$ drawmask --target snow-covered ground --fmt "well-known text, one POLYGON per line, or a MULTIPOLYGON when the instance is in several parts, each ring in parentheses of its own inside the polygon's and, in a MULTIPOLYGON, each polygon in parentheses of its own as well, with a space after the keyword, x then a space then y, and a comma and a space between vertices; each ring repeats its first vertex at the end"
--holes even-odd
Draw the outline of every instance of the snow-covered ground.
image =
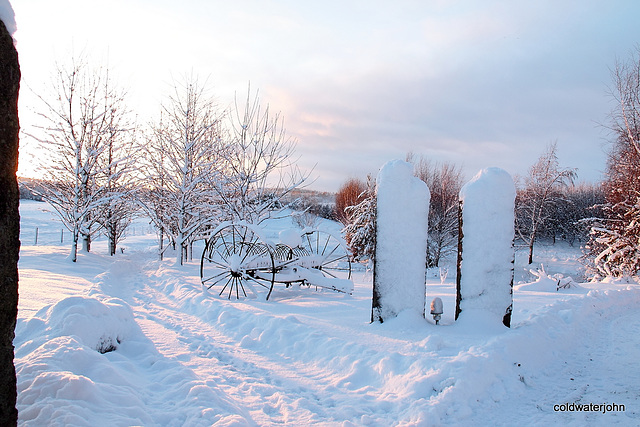
MULTIPOLYGON (((20 300, 15 342, 20 425, 128 426, 291 425, 340 425, 345 426, 436 425, 640 425, 640 289, 636 283, 585 283, 555 292, 558 280, 547 277, 557 273, 578 278, 579 249, 563 246, 539 246, 535 255, 547 272, 536 277, 523 267, 524 254, 517 253, 512 326, 511 330, 474 316, 474 323, 454 322, 455 292, 453 272, 443 282, 438 271, 430 271, 427 289, 428 301, 437 296, 443 299, 445 312, 439 325, 407 312, 382 324, 371 324, 371 277, 365 270, 356 271, 354 295, 294 287, 277 286, 269 301, 259 298, 229 301, 201 288, 198 261, 177 268, 172 258, 160 263, 155 256, 155 237, 142 220, 136 226, 137 232, 124 242, 125 251, 109 258, 105 240, 94 241, 91 254, 80 254, 78 264, 68 262, 69 245, 60 243, 60 226, 40 202, 22 201, 21 208, 23 230, 20 266, 20 300), (610 405, 583 412, 567 412, 578 404, 610 405), (35 226, 39 231, 39 244, 34 246, 35 226)), ((270 236, 289 224, 282 219, 269 225, 270 236)), ((336 229, 337 225, 327 222, 320 226, 336 229)))

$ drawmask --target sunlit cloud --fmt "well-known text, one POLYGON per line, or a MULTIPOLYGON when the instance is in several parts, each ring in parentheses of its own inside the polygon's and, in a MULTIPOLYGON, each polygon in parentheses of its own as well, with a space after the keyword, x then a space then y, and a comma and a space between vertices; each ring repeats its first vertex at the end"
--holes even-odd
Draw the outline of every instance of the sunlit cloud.
MULTIPOLYGON (((55 3, 42 0, 13 0, 19 30, 16 36, 26 84, 41 89, 56 59, 85 46, 99 57, 106 57, 130 91, 132 104, 143 124, 159 111, 159 103, 175 77, 191 72, 207 80, 223 108, 232 105, 234 96, 245 97, 249 84, 273 110, 282 112, 288 133, 297 139, 300 166, 315 169, 317 189, 334 189, 348 177, 374 173, 387 159, 404 157, 407 152, 464 165, 466 175, 471 176, 481 167, 497 165, 513 173, 523 173, 548 144, 557 140, 561 163, 578 169, 582 179, 598 180, 604 165, 603 132, 595 123, 604 122, 611 107, 605 94, 610 69, 616 57, 624 57, 640 37, 637 21, 640 5, 633 2, 594 3, 541 1, 433 2, 414 1, 386 2, 379 1, 306 3, 291 1, 179 2, 141 0, 100 3, 67 0, 55 3)), ((32 108, 33 98, 25 91, 20 108, 32 108)), ((31 126, 30 118, 24 117, 23 127, 31 126)))

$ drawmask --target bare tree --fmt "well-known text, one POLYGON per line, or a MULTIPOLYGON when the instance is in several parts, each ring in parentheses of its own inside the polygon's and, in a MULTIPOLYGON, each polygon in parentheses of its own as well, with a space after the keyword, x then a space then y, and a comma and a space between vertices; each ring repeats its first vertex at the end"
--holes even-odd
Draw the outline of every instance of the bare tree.
POLYGON ((144 147, 145 155, 145 188, 139 199, 140 204, 160 231, 161 253, 165 233, 178 250, 176 263, 181 265, 185 262, 190 245, 200 233, 220 219, 219 202, 214 188, 221 179, 220 170, 222 156, 226 149, 222 136, 221 123, 222 116, 212 98, 207 95, 206 89, 196 78, 188 77, 183 84, 175 84, 173 94, 163 106, 160 120, 152 126, 151 134, 144 147))
POLYGON ((127 129, 121 127, 124 118, 129 112, 125 106, 124 92, 116 88, 106 67, 90 69, 85 58, 73 58, 69 66, 58 65, 52 83, 54 94, 47 99, 41 96, 45 109, 38 114, 49 124, 41 127, 42 135, 35 137, 47 147, 50 155, 44 169, 47 180, 43 182, 45 190, 42 196, 53 206, 64 224, 72 233, 72 244, 70 258, 74 263, 77 258, 77 242, 82 236, 83 250, 89 251, 92 236, 97 232, 100 208, 115 197, 107 188, 109 181, 104 179, 107 170, 115 167, 122 159, 104 160, 106 153, 127 129))
POLYGON ((611 123, 610 127, 613 137, 608 155, 606 178, 603 184, 606 200, 604 208, 604 217, 594 223, 591 232, 591 238, 587 247, 592 277, 597 278, 605 276, 613 276, 617 277, 637 275, 640 270, 640 249, 638 245, 640 234, 640 46, 627 61, 618 61, 612 73, 614 86, 611 95, 617 104, 611 115, 611 123))
POLYGON ((249 87, 245 103, 240 107, 236 98, 235 107, 228 116, 228 143, 222 151, 221 168, 222 173, 215 186, 217 195, 221 201, 225 220, 242 220, 251 223, 259 223, 270 216, 273 211, 281 207, 286 196, 305 182, 308 176, 302 173, 295 167, 294 154, 296 141, 287 136, 280 114, 271 115, 269 107, 262 108, 258 94, 252 97, 249 87))
POLYGON ((18 260, 20 243, 19 238, 20 221, 18 209, 19 193, 16 175, 18 160, 18 135, 19 131, 18 110, 18 95, 20 83, 20 70, 17 53, 11 36, 5 26, 4 22, 0 21, 0 157, 2 161, 0 169, 0 335, 0 426, 17 426, 18 412, 16 408, 17 391, 13 341, 15 336, 15 328, 18 311, 18 260))
POLYGON ((463 183, 463 175, 460 167, 448 162, 434 163, 423 157, 417 159, 410 153, 407 157, 414 165, 415 175, 427 184, 431 195, 429 211, 429 224, 427 258, 427 267, 439 267, 442 258, 457 251, 458 235, 458 203, 459 193, 463 183))
POLYGON ((307 178, 294 167, 293 156, 295 141, 287 137, 279 115, 272 116, 268 108, 262 109, 258 96, 252 97, 249 90, 246 101, 242 107, 236 102, 234 111, 224 114, 220 112, 197 79, 189 78, 182 86, 175 85, 174 94, 163 107, 161 120, 154 124, 144 147, 146 184, 141 192, 140 203, 159 230, 162 257, 165 234, 180 251, 176 262, 183 263, 192 242, 205 237, 208 229, 223 221, 243 221, 258 224, 283 205, 285 196, 301 185, 307 178))
POLYGON ((565 189, 564 197, 568 202, 558 204, 553 207, 552 221, 543 231, 545 237, 551 238, 555 242, 557 238, 561 239, 573 246, 577 242, 586 242, 589 237, 590 224, 594 218, 602 218, 602 207, 605 202, 604 193, 601 184, 580 183, 565 189))
POLYGON ((518 237, 526 243, 529 249, 528 263, 532 264, 533 260, 534 245, 541 229, 553 218, 553 207, 559 204, 568 202, 564 195, 563 189, 572 184, 576 174, 574 169, 560 167, 556 154, 557 144, 552 143, 529 170, 528 174, 524 179, 523 186, 518 190, 516 198, 516 230, 518 237))

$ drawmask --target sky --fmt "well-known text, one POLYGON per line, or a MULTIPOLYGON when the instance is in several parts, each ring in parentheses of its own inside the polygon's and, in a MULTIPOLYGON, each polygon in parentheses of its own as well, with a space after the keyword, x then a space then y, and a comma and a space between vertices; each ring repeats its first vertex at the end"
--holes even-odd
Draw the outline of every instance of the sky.
MULTIPOLYGON (((335 191, 348 179, 374 174, 389 160, 405 158, 408 151, 436 162, 450 162, 460 165, 469 180, 481 169, 497 165, 513 175, 523 175, 550 143, 557 142, 560 166, 576 168, 580 181, 599 182, 605 169, 608 115, 616 105, 610 95, 611 71, 617 60, 627 60, 640 41, 640 2, 631 0, 451 1, 312 1, 283 0, 259 1, 135 0, 11 0, 17 23, 16 41, 23 76, 20 100, 21 126, 25 134, 38 123, 37 112, 43 109, 36 95, 49 93, 56 61, 63 62, 78 52, 90 53, 91 61, 108 65, 129 95, 129 103, 143 125, 158 115, 163 98, 179 77, 191 73, 205 81, 223 108, 246 96, 247 86, 259 91, 261 101, 284 116, 287 134, 297 141, 297 166, 311 173, 310 189, 335 191)), ((19 175, 33 175, 35 160, 46 155, 33 139, 22 137, 19 175)))

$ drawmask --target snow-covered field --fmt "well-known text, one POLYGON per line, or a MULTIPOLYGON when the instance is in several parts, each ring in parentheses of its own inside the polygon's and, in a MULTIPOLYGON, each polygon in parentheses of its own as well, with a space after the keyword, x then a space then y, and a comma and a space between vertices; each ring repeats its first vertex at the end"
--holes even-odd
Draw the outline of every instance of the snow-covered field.
MULTIPOLYGON (((20 426, 78 426, 341 425, 345 426, 436 425, 640 425, 640 289, 636 283, 585 283, 555 292, 557 280, 532 275, 522 265, 525 254, 517 255, 512 328, 496 328, 492 322, 454 323, 455 289, 453 272, 443 281, 437 271, 430 271, 427 288, 428 302, 438 295, 443 300, 445 312, 439 325, 406 312, 383 324, 370 324, 372 277, 362 269, 356 272, 354 295, 278 285, 269 301, 259 298, 229 301, 203 289, 199 282, 199 261, 177 268, 173 259, 156 260, 154 236, 143 221, 136 225, 137 232, 124 242, 125 251, 113 257, 106 256, 106 241, 94 241, 91 254, 80 254, 78 264, 68 262, 69 245, 60 243, 60 226, 40 202, 22 201, 21 209, 23 231, 20 264, 20 300, 15 342, 20 426), (589 405, 590 411, 576 411, 578 404, 589 405), (34 246, 35 226, 39 231, 39 244, 34 246)), ((565 246, 539 246, 536 255, 548 274, 560 273, 577 278, 579 250, 565 246)), ((270 225, 270 235, 290 225, 281 220, 270 225)), ((336 229, 337 225, 326 222, 320 226, 336 229)))

